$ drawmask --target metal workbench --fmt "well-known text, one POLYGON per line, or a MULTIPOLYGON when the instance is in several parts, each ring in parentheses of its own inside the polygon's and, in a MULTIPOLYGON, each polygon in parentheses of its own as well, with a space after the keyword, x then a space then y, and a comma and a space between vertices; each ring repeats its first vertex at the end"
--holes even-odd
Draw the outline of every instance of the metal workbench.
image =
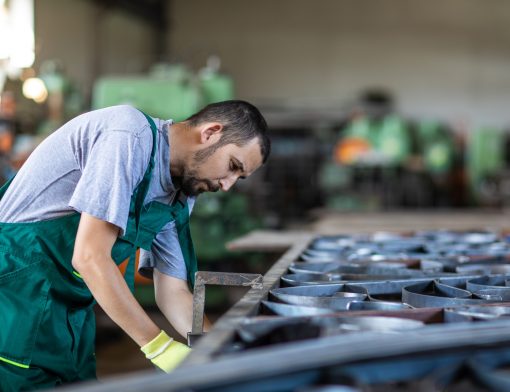
MULTIPOLYGON (((326 216, 311 225, 311 229, 287 232, 258 231, 231 242, 228 248, 237 250, 284 251, 281 257, 264 276, 262 287, 253 288, 232 308, 218 320, 210 332, 195 345, 192 353, 181 366, 169 375, 153 372, 138 373, 98 385, 75 386, 72 390, 81 391, 119 391, 127 392, 143 389, 149 391, 265 391, 271 391, 276 386, 288 385, 288 390, 294 390, 292 384, 305 385, 318 376, 318 371, 340 366, 357 375, 362 368, 377 375, 376 369, 384 369, 385 363, 405 359, 406 363, 415 364, 420 369, 430 356, 439 354, 448 365, 461 357, 475 353, 473 359, 483 361, 483 366, 475 366, 469 370, 477 380, 483 379, 496 364, 486 359, 491 356, 506 359, 510 350, 510 320, 496 320, 489 323, 461 323, 450 328, 446 337, 443 325, 431 326, 417 332, 411 332, 401 335, 387 336, 381 341, 381 335, 376 333, 355 334, 347 338, 343 336, 334 336, 327 339, 308 340, 275 348, 268 347, 241 352, 230 352, 224 349, 235 341, 237 329, 242 322, 260 312, 261 301, 268 299, 269 291, 280 286, 280 279, 318 234, 358 233, 380 231, 406 232, 414 230, 483 228, 487 229, 504 230, 510 226, 508 213, 478 211, 473 213, 436 213, 348 215, 326 216)), ((498 381, 495 375, 485 382, 495 391, 508 386, 508 379, 498 381)), ((431 309, 420 313, 432 318, 439 310, 431 309)))

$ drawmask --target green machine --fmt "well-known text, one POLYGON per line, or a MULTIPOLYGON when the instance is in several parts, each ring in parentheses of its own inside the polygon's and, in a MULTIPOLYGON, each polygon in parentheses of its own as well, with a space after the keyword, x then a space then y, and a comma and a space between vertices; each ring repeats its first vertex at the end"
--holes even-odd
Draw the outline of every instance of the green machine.
POLYGON ((476 204, 493 204, 498 197, 497 193, 498 183, 506 167, 505 156, 505 135, 502 131, 492 128, 480 128, 473 131, 469 134, 466 153, 467 163, 467 168, 472 195, 476 204))
POLYGON ((379 126, 378 133, 377 147, 380 151, 389 161, 389 165, 394 165, 403 164, 409 156, 411 152, 410 132, 404 120, 395 115, 391 115, 384 118, 379 126))
POLYGON ((396 183, 398 174, 398 168, 404 165, 411 153, 411 135, 409 127, 403 119, 395 115, 388 115, 381 119, 371 119, 365 116, 356 118, 347 125, 342 132, 334 153, 335 158, 324 163, 319 173, 319 183, 323 193, 327 207, 338 210, 379 210, 384 202, 382 184, 396 183))
POLYGON ((453 167, 455 156, 455 147, 452 136, 438 121, 423 121, 417 124, 417 131, 418 143, 420 147, 420 153, 422 157, 425 170, 432 175, 443 175, 449 172, 453 167))
POLYGON ((410 132, 404 120, 395 115, 390 115, 380 120, 371 120, 366 117, 357 118, 350 123, 343 132, 342 139, 350 139, 354 138, 366 141, 371 147, 371 152, 367 156, 370 162, 370 157, 374 157, 378 156, 377 164, 383 164, 389 166, 400 164, 404 162, 410 154, 411 148, 410 132))
POLYGON ((94 109, 123 104, 129 104, 153 116, 166 119, 171 118, 176 121, 180 121, 188 117, 207 104, 234 98, 234 83, 230 77, 219 73, 219 67, 207 66, 197 76, 190 71, 183 64, 158 64, 153 67, 148 75, 116 76, 108 76, 100 78, 95 84, 93 91, 92 105, 94 109))
POLYGON ((206 67, 200 70, 199 75, 200 90, 201 90, 203 103, 206 104, 233 99, 234 95, 234 86, 233 79, 227 75, 220 73, 221 62, 218 56, 210 56, 207 60, 206 67))
POLYGON ((154 67, 149 75, 138 75, 118 77, 114 76, 109 76, 99 79, 94 86, 92 103, 93 109, 122 104, 129 104, 153 116, 166 119, 171 118, 178 121, 184 119, 198 110, 201 105, 201 96, 198 87, 192 80, 192 76, 186 68, 180 65, 154 67))

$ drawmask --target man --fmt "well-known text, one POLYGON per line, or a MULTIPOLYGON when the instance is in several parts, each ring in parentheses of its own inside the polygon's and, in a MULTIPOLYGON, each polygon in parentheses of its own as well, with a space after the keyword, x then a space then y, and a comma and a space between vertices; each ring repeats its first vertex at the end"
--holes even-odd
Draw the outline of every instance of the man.
POLYGON ((86 113, 70 121, 45 140, 33 153, 16 176, 0 193, 0 390, 5 391, 47 387, 95 377, 94 337, 95 327, 92 309, 95 300, 113 320, 140 346, 146 357, 163 370, 170 371, 185 357, 189 349, 184 345, 174 341, 151 320, 134 298, 126 282, 132 283, 132 255, 140 247, 140 272, 153 277, 158 308, 183 337, 192 327, 192 287, 196 263, 188 227, 189 212, 197 195, 206 191, 228 191, 239 178, 246 178, 265 162, 270 150, 266 122, 255 107, 244 101, 228 101, 209 105, 183 122, 175 123, 152 118, 129 106, 118 106, 86 113), (125 281, 116 265, 131 256, 125 281))

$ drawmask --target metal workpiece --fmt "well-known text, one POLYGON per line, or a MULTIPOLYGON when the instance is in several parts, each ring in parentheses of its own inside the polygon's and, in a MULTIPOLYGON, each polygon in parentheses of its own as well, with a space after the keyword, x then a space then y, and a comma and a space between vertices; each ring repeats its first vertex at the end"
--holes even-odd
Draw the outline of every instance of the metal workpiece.
MULTIPOLYGON (((149 373, 126 376, 114 382, 105 382, 101 384, 77 386, 61 389, 79 392, 111 392, 115 391, 132 392, 141 390, 154 391, 191 391, 202 392, 270 390, 274 392, 287 392, 296 391, 300 388, 317 386, 326 376, 330 384, 346 385, 346 379, 351 386, 383 385, 385 391, 397 390, 394 384, 422 380, 428 376, 433 381, 431 391, 440 391, 458 379, 460 369, 471 363, 481 368, 480 384, 474 384, 472 391, 503 391, 498 386, 509 386, 510 378, 506 373, 498 373, 497 368, 510 365, 510 320, 495 320, 490 322, 449 324, 447 334, 444 326, 431 326, 396 334, 382 334, 378 332, 368 332, 344 334, 317 339, 311 339, 283 345, 277 348, 269 346, 218 357, 213 361, 190 367, 181 366, 170 374, 149 373), (436 385, 439 380, 447 380, 445 384, 436 385)), ((470 375, 471 371, 462 374, 470 375)))
POLYGON ((211 272, 209 271, 198 271, 195 275, 195 283, 193 295, 193 312, 192 331, 187 335, 188 346, 192 347, 203 334, 204 313, 205 303, 205 285, 236 286, 240 286, 249 287, 254 290, 258 290, 262 289, 263 276, 259 274, 237 273, 211 272))
MULTIPOLYGON (((441 230, 402 235, 382 233, 367 235, 312 237, 298 242, 279 259, 262 279, 261 286, 253 288, 231 309, 219 319, 208 334, 196 342, 190 355, 172 374, 127 378, 110 389, 108 385, 86 389, 87 391, 148 390, 213 392, 254 391, 288 392, 319 391, 329 388, 396 391, 404 385, 410 390, 441 391, 464 381, 472 391, 499 390, 498 386, 510 386, 510 376, 497 371, 510 364, 510 243, 497 233, 480 231, 453 232, 441 230)), ((202 327, 198 317, 195 325, 202 327)))
POLYGON ((505 303, 492 306, 482 305, 472 305, 453 308, 444 308, 444 318, 445 322, 460 322, 469 321, 492 320, 499 318, 503 318, 510 317, 510 303, 505 303))
POLYGON ((354 300, 365 300, 368 296, 368 292, 363 287, 359 287, 344 285, 319 285, 315 286, 305 286, 285 288, 271 290, 269 294, 269 300, 278 301, 284 303, 305 306, 313 306, 321 308, 336 309, 340 310, 347 309, 347 305, 354 300))
POLYGON ((269 301, 262 301, 261 313, 265 314, 283 316, 289 317, 300 316, 309 316, 329 314, 337 312, 338 310, 331 309, 319 307, 310 306, 292 305, 269 301))
MULTIPOLYGON (((421 283, 429 283, 433 281, 430 277, 407 278, 403 277, 399 277, 399 279, 390 280, 386 279, 380 280, 353 281, 338 283, 323 283, 296 285, 271 290, 270 294, 276 298, 289 300, 298 303, 301 299, 292 297, 330 297, 340 292, 347 292, 367 294, 370 300, 384 300, 384 298, 391 298, 396 301, 401 302, 401 296, 403 288, 421 283)), ((452 276, 440 277, 437 281, 442 285, 456 287, 465 287, 466 283, 469 279, 476 278, 476 276, 470 275, 468 276, 452 276)))
POLYGON ((413 308, 409 305, 404 303, 389 302, 381 301, 351 301, 347 306, 347 311, 363 311, 384 310, 393 311, 400 310, 409 309, 413 308))
POLYGON ((473 294, 469 291, 446 285, 435 281, 425 282, 402 288, 402 302, 411 306, 419 308, 426 307, 448 307, 461 306, 471 304, 479 304, 483 302, 482 298, 477 299, 473 297, 473 294))
POLYGON ((250 289, 238 303, 219 319, 215 323, 211 331, 208 332, 206 337, 197 341, 194 345, 191 353, 181 365, 184 368, 201 364, 207 363, 218 357, 227 348, 231 345, 235 337, 235 328, 241 321, 258 314, 261 305, 261 301, 266 299, 270 290, 279 286, 280 277, 287 271, 290 264, 296 260, 299 256, 308 246, 313 237, 311 234, 309 237, 302 236, 299 242, 286 251, 282 256, 269 270, 264 276, 262 282, 262 288, 250 289))
POLYGON ((411 270, 432 273, 438 273, 444 271, 444 264, 440 261, 413 259, 391 259, 377 260, 363 259, 351 261, 318 262, 316 261, 309 262, 303 261, 297 261, 288 268, 291 273, 314 273, 363 274, 407 274, 401 271, 411 270))
POLYGON ((239 347, 246 349, 271 345, 288 343, 306 339, 313 339, 341 334, 354 333, 364 331, 375 331, 389 333, 397 333, 422 328, 424 323, 418 320, 395 317, 381 316, 322 316, 317 315, 312 317, 297 317, 287 318, 281 317, 269 319, 251 320, 241 323, 237 330, 239 338, 239 347))
MULTIPOLYGON (((357 301, 355 300, 348 303, 345 308, 339 309, 322 308, 313 306, 293 305, 270 301, 262 301, 262 306, 260 312, 261 315, 273 315, 289 317, 300 316, 308 316, 332 314, 351 312, 355 312, 358 314, 363 314, 367 311, 369 315, 376 315, 375 311, 380 312, 378 315, 384 315, 407 318, 409 315, 400 311, 415 309, 406 304, 394 302, 376 301, 357 301)), ((441 308, 434 308, 439 312, 441 308)))
POLYGON ((488 289, 510 289, 510 275, 498 275, 494 276, 484 276, 476 278, 471 279, 466 282, 466 289, 472 291, 488 289))
POLYGON ((510 274, 510 265, 498 264, 481 264, 476 263, 472 264, 462 265, 456 267, 456 272, 461 273, 476 274, 480 275, 501 274, 510 274))

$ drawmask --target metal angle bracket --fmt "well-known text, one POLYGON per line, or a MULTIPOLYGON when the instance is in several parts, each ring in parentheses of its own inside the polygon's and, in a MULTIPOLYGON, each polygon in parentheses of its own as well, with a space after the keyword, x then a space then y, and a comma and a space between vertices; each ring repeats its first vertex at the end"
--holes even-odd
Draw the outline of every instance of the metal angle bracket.
POLYGON ((205 285, 237 286, 242 286, 249 287, 253 289, 262 289, 263 276, 259 274, 243 273, 230 273, 222 272, 198 271, 195 275, 195 283, 193 295, 193 311, 192 330, 187 335, 188 346, 192 347, 199 338, 204 335, 203 328, 205 301, 205 285))

